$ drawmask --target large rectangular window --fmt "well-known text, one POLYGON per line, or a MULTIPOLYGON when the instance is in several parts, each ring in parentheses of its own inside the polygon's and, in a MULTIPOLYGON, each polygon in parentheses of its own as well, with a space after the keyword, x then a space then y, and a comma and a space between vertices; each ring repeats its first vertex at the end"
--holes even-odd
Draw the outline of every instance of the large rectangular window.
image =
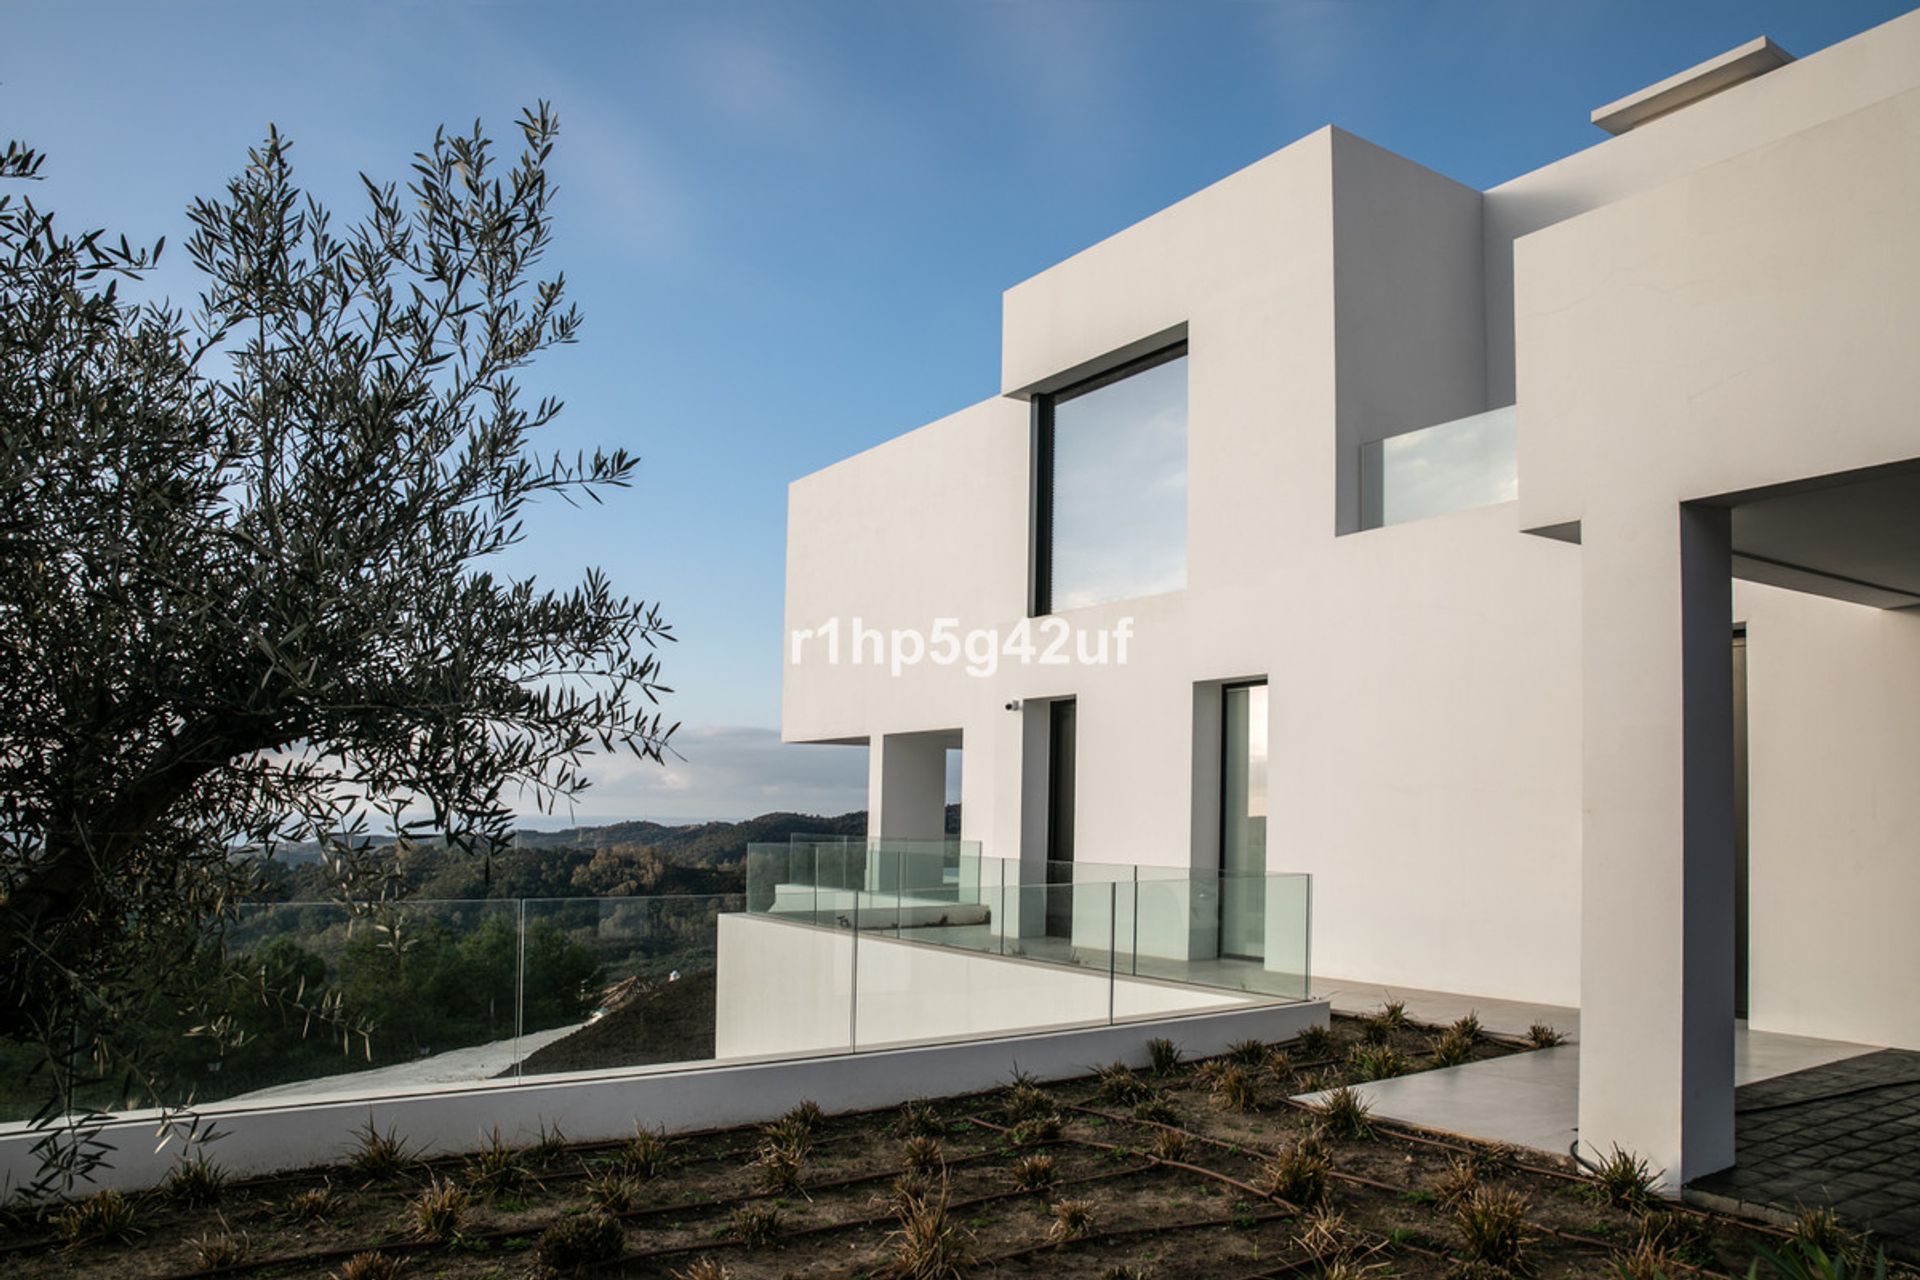
POLYGON ((1036 460, 1033 612, 1037 615, 1181 589, 1186 584, 1187 483, 1187 349, 1183 342, 1035 400, 1036 460))

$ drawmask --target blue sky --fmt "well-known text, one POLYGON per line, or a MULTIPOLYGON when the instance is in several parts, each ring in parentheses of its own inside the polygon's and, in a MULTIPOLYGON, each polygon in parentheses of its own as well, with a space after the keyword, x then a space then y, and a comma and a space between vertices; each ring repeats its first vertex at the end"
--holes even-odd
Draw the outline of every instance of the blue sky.
MULTIPOLYGON (((49 179, 34 196, 75 224, 106 225, 135 239, 184 238, 184 206, 232 174, 271 120, 294 139, 297 172, 343 216, 355 212, 356 171, 398 180, 436 125, 483 121, 503 139, 519 106, 546 97, 561 114, 558 265, 587 318, 581 344, 550 356, 530 384, 569 402, 546 444, 560 450, 619 443, 644 457, 639 485, 597 509, 547 508, 511 568, 563 581, 597 562, 630 594, 660 602, 681 637, 667 658, 686 761, 666 770, 609 769, 582 818, 742 816, 779 807, 835 812, 864 805, 865 762, 858 750, 776 746, 786 485, 793 478, 996 392, 1002 289, 1330 121, 1474 186, 1488 186, 1602 139, 1586 118, 1599 105, 1763 32, 1803 55, 1915 7, 1911 0, 1397 3, 1380 0, 1002 0, 704 3, 31 3, 3 0, 0 131, 50 152, 49 179)), ((181 296, 192 287, 178 260, 155 283, 181 296)))

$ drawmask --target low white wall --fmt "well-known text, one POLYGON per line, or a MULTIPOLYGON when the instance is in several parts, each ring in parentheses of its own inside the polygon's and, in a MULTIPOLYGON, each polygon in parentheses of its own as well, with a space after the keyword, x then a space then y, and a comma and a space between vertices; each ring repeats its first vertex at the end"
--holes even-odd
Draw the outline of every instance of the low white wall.
MULTIPOLYGON (((910 1098, 966 1094, 1004 1084, 1016 1068, 1045 1080, 1084 1076, 1090 1065, 1118 1061, 1145 1066, 1149 1038, 1170 1037, 1190 1056, 1213 1055, 1250 1036, 1277 1042, 1328 1020, 1325 1001, 1286 1005, 1244 1005, 1176 1018, 879 1052, 632 1072, 564 1075, 528 1081, 455 1086, 375 1099, 212 1106, 198 1112, 224 1135, 206 1152, 232 1176, 252 1176, 339 1161, 352 1148, 354 1132, 370 1122, 383 1132, 390 1128, 429 1156, 477 1149, 495 1125, 510 1143, 527 1143, 555 1127, 574 1141, 608 1141, 630 1135, 636 1124, 681 1132, 765 1121, 809 1098, 831 1113, 893 1106, 910 1098)), ((178 1142, 156 1152, 154 1115, 127 1115, 104 1127, 99 1137, 112 1147, 113 1166, 98 1173, 95 1185, 130 1189, 155 1185, 181 1156, 178 1142)), ((0 1126, 0 1196, 33 1179, 37 1165, 30 1149, 41 1135, 18 1124, 0 1126)))
POLYGON ((1265 998, 1120 975, 1113 981, 1104 969, 1030 961, 866 933, 860 935, 856 992, 852 933, 759 916, 724 915, 719 918, 716 1051, 721 1058, 847 1049, 850 1031, 857 1047, 1020 1033, 1037 1027, 1058 1027, 1244 1007, 1265 998))

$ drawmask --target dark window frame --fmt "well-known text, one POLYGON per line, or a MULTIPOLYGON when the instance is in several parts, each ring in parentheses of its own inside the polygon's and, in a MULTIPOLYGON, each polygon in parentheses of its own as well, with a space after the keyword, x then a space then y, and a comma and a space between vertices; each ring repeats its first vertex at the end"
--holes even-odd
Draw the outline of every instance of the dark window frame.
POLYGON ((1055 478, 1054 411, 1057 405, 1188 355, 1190 346, 1184 338, 1123 362, 1051 392, 1035 392, 1030 401, 1030 458, 1029 617, 1042 617, 1052 614, 1052 552, 1054 485, 1055 478))

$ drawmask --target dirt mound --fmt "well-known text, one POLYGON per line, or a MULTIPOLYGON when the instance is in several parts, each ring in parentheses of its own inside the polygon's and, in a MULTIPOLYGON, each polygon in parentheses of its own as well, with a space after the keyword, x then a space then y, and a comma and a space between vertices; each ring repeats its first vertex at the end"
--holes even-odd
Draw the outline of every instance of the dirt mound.
POLYGON ((712 1058, 715 1045, 716 974, 711 970, 683 974, 678 980, 638 989, 627 987, 606 1014, 575 1033, 535 1051, 521 1066, 522 1073, 582 1071, 712 1058))

